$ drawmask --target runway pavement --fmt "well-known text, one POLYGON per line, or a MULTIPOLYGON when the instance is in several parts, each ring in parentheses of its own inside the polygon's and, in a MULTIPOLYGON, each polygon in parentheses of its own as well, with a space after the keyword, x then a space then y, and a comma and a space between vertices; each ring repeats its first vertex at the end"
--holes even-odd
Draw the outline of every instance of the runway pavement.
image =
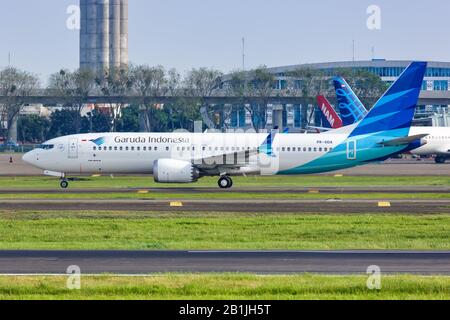
POLYGON ((128 212, 132 211, 141 212, 198 212, 249 213, 293 213, 297 214, 308 213, 355 214, 388 213, 405 214, 450 214, 450 200, 390 200, 387 208, 384 200, 341 200, 337 199, 321 200, 174 200, 75 200, 68 199, 66 200, 0 200, 0 208, 5 210, 70 211, 119 211, 128 212))
POLYGON ((101 274, 106 273, 131 275, 136 274, 173 273, 190 273, 205 272, 209 273, 224 272, 231 272, 269 274, 315 273, 334 274, 366 274, 368 267, 373 265, 380 266, 382 274, 397 274, 450 275, 450 252, 440 252, 364 251, 261 251, 255 252, 239 251, 235 252, 225 251, 53 251, 0 251, 0 274, 65 274, 68 267, 73 265, 80 266, 82 274, 101 274))
POLYGON ((40 188, 36 189, 24 188, 26 189, 7 188, 0 188, 0 195, 15 194, 49 194, 53 195, 58 194, 97 194, 124 193, 128 194, 135 193, 158 194, 219 194, 239 194, 246 193, 269 194, 303 194, 307 193, 332 194, 371 194, 375 193, 386 194, 392 193, 401 194, 421 193, 424 194, 433 194, 437 193, 446 194, 450 193, 450 186, 431 186, 427 187, 420 186, 418 187, 410 186, 404 187, 400 186, 348 187, 257 187, 235 187, 231 189, 225 190, 217 188, 203 187, 192 187, 174 188, 172 187, 160 188, 77 188, 61 189, 56 186, 52 189, 40 188))
MULTIPOLYGON (((412 160, 401 160, 393 159, 380 164, 374 164, 326 174, 325 175, 343 174, 349 176, 434 176, 450 175, 450 162, 446 164, 435 164, 433 160, 424 160, 420 161, 412 160)), ((42 170, 37 169, 23 162, 20 154, 11 153, 13 154, 0 154, 0 176, 42 176, 42 170), (10 163, 11 156, 13 161, 14 162, 10 163)))

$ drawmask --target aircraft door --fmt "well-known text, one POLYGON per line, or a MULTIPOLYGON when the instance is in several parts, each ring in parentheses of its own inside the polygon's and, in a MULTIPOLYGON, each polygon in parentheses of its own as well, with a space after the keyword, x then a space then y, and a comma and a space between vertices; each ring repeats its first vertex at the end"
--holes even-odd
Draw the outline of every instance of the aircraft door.
POLYGON ((350 160, 356 160, 357 158, 357 141, 355 140, 351 141, 348 141, 347 144, 347 159, 350 160))
POLYGON ((76 138, 70 138, 69 143, 68 154, 68 158, 71 159, 78 159, 78 139, 76 138))

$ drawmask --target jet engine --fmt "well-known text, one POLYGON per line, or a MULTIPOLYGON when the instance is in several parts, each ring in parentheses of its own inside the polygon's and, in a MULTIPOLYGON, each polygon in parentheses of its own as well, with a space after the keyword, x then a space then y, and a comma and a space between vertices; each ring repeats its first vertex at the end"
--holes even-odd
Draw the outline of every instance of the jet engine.
POLYGON ((155 160, 153 167, 154 180, 158 183, 189 183, 196 182, 200 178, 200 174, 198 169, 190 162, 180 160, 166 159, 155 160))

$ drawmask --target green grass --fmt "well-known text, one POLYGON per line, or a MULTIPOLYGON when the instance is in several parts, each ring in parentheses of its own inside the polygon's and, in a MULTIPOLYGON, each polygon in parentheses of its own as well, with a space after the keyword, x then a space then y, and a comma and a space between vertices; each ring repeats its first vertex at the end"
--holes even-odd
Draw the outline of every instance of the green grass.
POLYGON ((356 194, 326 194, 304 193, 263 193, 235 192, 213 193, 204 192, 198 193, 152 193, 142 194, 137 192, 135 193, 91 193, 87 194, 79 193, 45 194, 47 193, 31 194, 0 194, 0 200, 27 199, 35 199, 56 200, 60 199, 73 200, 87 200, 91 199, 110 200, 134 200, 138 199, 147 200, 238 200, 312 200, 326 200, 330 199, 341 200, 351 199, 362 200, 400 200, 404 199, 421 200, 431 199, 438 200, 445 200, 450 199, 450 193, 378 193, 356 194))
POLYGON ((91 299, 97 300, 108 299, 124 299, 161 300, 168 299, 181 300, 185 299, 194 300, 275 300, 279 299, 288 300, 340 299, 355 300, 359 299, 372 300, 400 299, 407 300, 429 299, 442 300, 450 299, 450 277, 392 276, 382 277, 382 289, 373 291, 366 288, 367 276, 330 276, 308 275, 282 276, 260 276, 241 274, 218 274, 216 275, 164 275, 133 278, 106 276, 81 278, 81 290, 66 290, 67 277, 0 277, 0 299, 76 299, 80 300, 91 299))
MULTIPOLYGON (((364 186, 368 187, 373 186, 450 186, 450 177, 445 176, 439 177, 397 177, 393 176, 385 177, 358 177, 310 176, 271 176, 269 177, 238 177, 234 178, 236 187, 312 187, 335 186, 364 186)), ((197 183, 193 184, 173 185, 166 185, 156 184, 151 176, 125 177, 116 177, 112 179, 108 176, 103 177, 91 177, 84 181, 76 181, 71 183, 70 188, 139 188, 162 187, 217 187, 217 178, 211 177, 202 179, 197 183)), ((54 189, 59 188, 59 184, 56 178, 46 177, 0 177, 0 188, 41 188, 54 189)))
POLYGON ((450 215, 390 215, 368 214, 364 215, 270 214, 177 213, 113 212, 19 212, 5 211, 0 213, 0 249, 163 249, 167 250, 224 249, 235 250, 239 249, 260 250, 278 249, 282 250, 357 249, 439 249, 446 250, 450 249, 450 215))

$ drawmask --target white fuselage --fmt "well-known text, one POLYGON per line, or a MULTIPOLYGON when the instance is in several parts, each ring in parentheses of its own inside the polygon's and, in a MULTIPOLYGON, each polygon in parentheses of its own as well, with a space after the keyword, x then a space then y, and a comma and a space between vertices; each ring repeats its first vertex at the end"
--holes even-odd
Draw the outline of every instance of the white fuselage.
POLYGON ((278 134, 273 144, 274 157, 263 154, 256 154, 252 151, 257 150, 265 140, 268 134, 237 134, 229 133, 225 134, 217 133, 200 134, 184 133, 106 133, 104 134, 85 134, 63 137, 48 141, 42 148, 38 148, 24 156, 24 160, 41 169, 54 172, 70 174, 89 174, 106 173, 129 174, 152 174, 154 161, 162 159, 177 159, 181 160, 206 162, 212 165, 219 163, 225 172, 211 172, 212 175, 221 174, 237 175, 244 174, 259 174, 266 169, 268 174, 273 174, 301 166, 325 155, 347 138, 348 134, 344 133, 334 134, 278 134), (235 159, 235 153, 239 153, 241 159, 235 159), (237 162, 241 163, 240 167, 232 166, 237 162), (245 159, 245 153, 251 154, 245 159))
POLYGON ((450 128, 444 127, 411 127, 410 136, 424 134, 429 134, 424 139, 427 143, 421 147, 411 151, 411 154, 419 155, 423 156, 428 155, 443 155, 450 156, 450 128))

